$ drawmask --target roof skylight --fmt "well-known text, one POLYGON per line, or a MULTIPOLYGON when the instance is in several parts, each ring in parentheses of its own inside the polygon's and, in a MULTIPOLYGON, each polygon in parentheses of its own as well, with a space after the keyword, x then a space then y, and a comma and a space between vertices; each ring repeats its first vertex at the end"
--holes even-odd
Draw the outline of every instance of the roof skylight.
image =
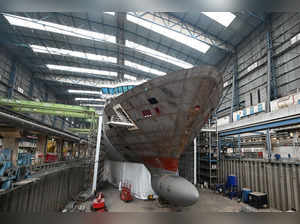
POLYGON ((101 70, 91 69, 79 67, 66 66, 60 65, 47 64, 46 66, 50 69, 53 70, 57 70, 73 72, 80 73, 94 74, 106 76, 112 76, 116 77, 117 76, 117 72, 105 71, 101 70))
POLYGON ((70 89, 68 91, 69 93, 80 94, 90 94, 97 95, 101 95, 101 92, 99 91, 82 90, 70 89))
POLYGON ((4 16, 8 21, 11 25, 19 26, 33 29, 46 31, 56 33, 72 36, 80 38, 98 41, 106 41, 115 43, 117 41, 116 40, 115 36, 105 34, 97 32, 87 30, 59 24, 48 22, 41 20, 18 16, 9 14, 3 13, 4 16))
POLYGON ((62 49, 47 47, 36 45, 30 45, 30 46, 34 52, 50 54, 65 56, 68 56, 82 58, 89 60, 93 60, 103 62, 117 63, 117 59, 115 57, 111 57, 100 55, 99 55, 88 53, 78 51, 74 51, 70 50, 62 49))
POLYGON ((165 36, 181 43, 185 45, 195 49, 203 53, 206 53, 210 47, 209 45, 205 43, 188 36, 178 32, 172 30, 162 26, 164 25, 159 25, 152 22, 139 18, 130 14, 127 14, 127 20, 131 22, 135 23, 146 28, 165 36))
POLYGON ((136 68, 134 69, 140 70, 145 72, 154 74, 160 76, 162 76, 166 74, 166 73, 155 69, 144 66, 127 60, 125 60, 125 65, 131 67, 136 68))
POLYGON ((226 27, 228 27, 236 17, 233 13, 229 12, 202 12, 202 13, 219 23, 226 27))
POLYGON ((124 78, 130 80, 137 80, 137 77, 126 74, 124 74, 124 78))
POLYGON ((109 14, 110 15, 115 16, 115 12, 104 12, 105 14, 109 14))
POLYGON ((140 51, 146 54, 159 59, 170 63, 186 69, 193 67, 193 65, 191 64, 176 58, 163 53, 152 49, 136 43, 126 40, 126 46, 140 51))

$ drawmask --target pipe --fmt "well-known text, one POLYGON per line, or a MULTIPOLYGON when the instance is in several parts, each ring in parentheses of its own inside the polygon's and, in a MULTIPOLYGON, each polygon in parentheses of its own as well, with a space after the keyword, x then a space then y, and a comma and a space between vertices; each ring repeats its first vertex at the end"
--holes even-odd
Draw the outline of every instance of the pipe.
POLYGON ((100 151, 101 140, 102 128, 102 117, 104 116, 99 115, 98 126, 97 143, 96 148, 95 159, 94 170, 93 179, 92 192, 93 194, 96 190, 97 180, 98 170, 98 166, 100 151))

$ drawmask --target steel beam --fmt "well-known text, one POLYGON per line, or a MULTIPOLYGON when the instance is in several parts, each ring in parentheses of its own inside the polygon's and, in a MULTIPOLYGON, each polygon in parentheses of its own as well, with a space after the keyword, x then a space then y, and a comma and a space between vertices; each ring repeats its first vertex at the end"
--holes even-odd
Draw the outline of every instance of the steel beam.
MULTIPOLYGON (((46 90, 45 95, 45 96, 43 100, 46 102, 48 102, 48 93, 46 90)), ((45 120, 45 114, 42 114, 42 122, 46 121, 45 120)), ((49 116, 48 119, 50 120, 49 116)))
POLYGON ((232 100, 231 109, 230 118, 230 122, 233 122, 233 112, 238 109, 239 105, 239 95, 238 90, 239 92, 238 79, 238 63, 237 54, 235 54, 234 57, 233 69, 232 84, 232 100))
POLYGON ((270 102, 275 99, 278 97, 277 91, 276 77, 275 75, 273 63, 272 59, 273 51, 273 46, 271 32, 272 32, 271 19, 268 15, 266 22, 267 34, 266 33, 267 43, 267 97, 266 108, 267 112, 270 112, 270 102))
POLYGON ((61 129, 64 129, 65 125, 65 118, 63 118, 62 121, 61 125, 61 129))
POLYGON ((57 117, 55 114, 52 122, 52 127, 55 127, 56 123, 57 117))
POLYGON ((90 118, 91 116, 90 114, 84 113, 71 112, 61 111, 57 111, 49 109, 41 109, 29 108, 13 107, 12 110, 17 112, 30 113, 36 113, 44 115, 51 115, 56 116, 67 117, 72 118, 70 117, 77 118, 90 118))
POLYGON ((223 91, 223 95, 224 94, 220 100, 218 106, 216 107, 215 112, 213 116, 216 117, 217 117, 217 115, 219 111, 220 106, 224 103, 223 102, 227 95, 230 89, 230 86, 225 87, 227 88, 226 91, 223 91))
POLYGON ((235 48, 231 45, 222 40, 215 36, 206 32, 206 31, 202 30, 198 27, 193 26, 193 25, 186 22, 181 21, 180 19, 168 13, 156 12, 150 12, 144 13, 137 12, 133 13, 130 13, 135 16, 156 24, 161 25, 163 24, 164 27, 174 31, 178 32, 202 42, 214 47, 215 47, 224 51, 233 53, 235 48))
POLYGON ((50 132, 55 135, 62 136, 69 138, 76 141, 80 141, 80 138, 74 135, 69 134, 65 132, 54 129, 47 126, 30 121, 22 118, 17 117, 13 115, 9 114, 5 112, 1 112, 0 110, 0 116, 8 120, 14 121, 24 125, 28 125, 33 128, 40 129, 41 129, 47 132, 50 132))
POLYGON ((67 130, 71 132, 80 133, 89 133, 90 131, 90 129, 76 128, 68 128, 67 130))
POLYGON ((0 105, 7 106, 18 107, 25 108, 29 108, 45 110, 53 110, 53 112, 59 111, 68 112, 83 113, 94 114, 95 110, 91 108, 84 107, 71 105, 60 104, 31 101, 21 100, 14 100, 10 99, 0 98, 0 105))
POLYGON ((95 157, 94 170, 93 181, 92 188, 92 192, 93 194, 96 190, 97 183, 98 169, 99 162, 100 156, 101 139, 102 129, 102 115, 100 115, 98 121, 98 130, 97 139, 96 150, 95 157))
MULTIPOLYGON (((109 87, 112 85, 117 85, 117 82, 115 81, 106 81, 99 78, 94 78, 82 77, 62 75, 48 74, 47 75, 43 74, 36 74, 35 77, 44 81, 51 81, 55 82, 66 83, 75 85, 79 85, 83 87, 89 87, 98 88, 109 87)), ((133 85, 137 85, 142 83, 144 81, 140 80, 140 82, 137 82, 131 84, 133 85)), ((120 86, 122 86, 122 84, 120 81, 120 86)), ((100 94, 100 89, 99 92, 100 94)))
POLYGON ((229 131, 221 131, 220 136, 227 136, 239 134, 252 132, 256 132, 262 130, 271 129, 280 127, 284 126, 288 126, 300 123, 300 118, 293 118, 289 119, 281 121, 277 121, 270 123, 257 125, 249 127, 239 128, 229 131))
POLYGON ((268 127, 267 132, 267 136, 266 141, 267 139, 267 145, 268 159, 271 160, 272 154, 272 147, 271 143, 272 145, 271 140, 270 134, 270 130, 268 127))
POLYGON ((8 92, 7 94, 8 98, 12 98, 13 96, 15 86, 16 78, 16 66, 17 62, 15 58, 12 59, 11 71, 10 71, 8 84, 9 84, 8 92))
POLYGON ((118 78, 119 80, 123 80, 124 78, 124 69, 123 69, 125 65, 124 60, 124 51, 125 41, 124 28, 126 17, 126 12, 116 12, 117 28, 116 39, 117 45, 118 43, 118 48, 117 63, 120 67, 118 71, 118 78))
POLYGON ((34 77, 32 74, 30 81, 29 94, 29 96, 32 100, 33 96, 34 82, 34 77))

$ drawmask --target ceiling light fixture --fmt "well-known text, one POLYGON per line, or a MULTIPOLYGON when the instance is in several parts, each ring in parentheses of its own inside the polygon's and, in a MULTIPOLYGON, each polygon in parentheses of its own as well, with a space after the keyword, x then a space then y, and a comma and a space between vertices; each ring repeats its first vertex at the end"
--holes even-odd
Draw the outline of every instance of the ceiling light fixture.
POLYGON ((139 70, 149 73, 150 73, 160 76, 166 75, 166 73, 155 69, 144 66, 127 60, 125 60, 125 65, 136 69, 139 70))
POLYGON ((94 104, 80 104, 80 106, 94 107, 97 107, 104 108, 104 105, 94 104))
POLYGON ((106 102, 106 100, 105 99, 95 98, 75 98, 75 101, 91 101, 102 102, 106 102))
POLYGON ((125 74, 124 73, 124 78, 130 80, 137 80, 137 77, 131 75, 125 74))
POLYGON ((159 59, 170 63, 186 69, 191 68, 194 66, 191 64, 176 58, 163 53, 144 46, 130 41, 126 40, 126 46, 130 48, 133 48, 142 52, 146 54, 159 59))
POLYGON ((33 29, 46 31, 76 37, 86 39, 98 41, 106 41, 114 43, 116 43, 116 37, 111 35, 106 34, 78 28, 73 27, 45 21, 31 18, 27 17, 23 17, 10 14, 3 13, 2 15, 4 16, 11 25, 19 26, 33 29))
POLYGON ((80 94, 90 94, 97 95, 101 95, 100 91, 96 91, 84 90, 79 90, 69 89, 68 91, 69 93, 80 94))
POLYGON ((117 77, 117 72, 106 71, 100 70, 92 69, 77 67, 65 66, 59 65, 47 64, 46 66, 51 70, 58 70, 72 72, 81 73, 94 74, 106 76, 110 76, 117 77))
POLYGON ((46 47, 38 45, 29 45, 34 52, 41 53, 51 54, 55 55, 68 56, 81 58, 89 60, 99 61, 102 62, 117 63, 117 61, 116 57, 112 57, 101 55, 99 55, 88 53, 77 51, 62 49, 54 48, 50 47, 46 47))

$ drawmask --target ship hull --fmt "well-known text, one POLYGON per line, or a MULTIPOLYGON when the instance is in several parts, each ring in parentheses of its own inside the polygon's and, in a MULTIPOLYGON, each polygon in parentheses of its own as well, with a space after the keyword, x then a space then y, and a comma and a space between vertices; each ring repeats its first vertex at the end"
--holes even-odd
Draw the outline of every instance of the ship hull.
POLYGON ((167 171, 172 173, 178 171, 178 161, 181 154, 207 121, 212 112, 215 110, 221 96, 223 87, 222 76, 218 73, 216 69, 210 66, 203 66, 171 73, 165 76, 157 78, 136 87, 122 95, 112 99, 106 106, 104 112, 104 133, 115 150, 110 151, 112 157, 117 157, 121 160, 143 163, 150 171, 155 170, 167 171), (108 123, 115 117, 122 121, 133 124, 129 127, 123 126, 122 127, 114 126, 108 123))

